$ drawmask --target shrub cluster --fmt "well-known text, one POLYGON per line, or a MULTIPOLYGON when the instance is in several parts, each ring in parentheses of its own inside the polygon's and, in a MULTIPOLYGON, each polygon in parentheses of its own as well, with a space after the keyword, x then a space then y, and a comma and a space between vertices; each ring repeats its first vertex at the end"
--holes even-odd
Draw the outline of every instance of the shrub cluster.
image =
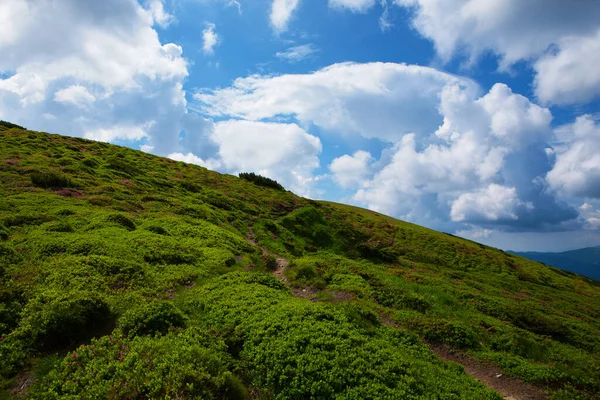
POLYGON ((276 181, 267 177, 262 176, 254 173, 240 173, 239 176, 240 178, 248 181, 260 186, 268 187, 273 188, 277 190, 285 190, 283 186, 276 181))
POLYGON ((44 172, 35 172, 30 175, 31 182, 34 186, 44 188, 53 188, 53 189, 69 187, 71 186, 71 180, 65 175, 61 173, 53 171, 48 171, 44 172))
POLYGON ((16 124, 7 121, 1 120, 0 121, 0 127, 2 127, 8 129, 16 128, 25 130, 25 128, 16 124))

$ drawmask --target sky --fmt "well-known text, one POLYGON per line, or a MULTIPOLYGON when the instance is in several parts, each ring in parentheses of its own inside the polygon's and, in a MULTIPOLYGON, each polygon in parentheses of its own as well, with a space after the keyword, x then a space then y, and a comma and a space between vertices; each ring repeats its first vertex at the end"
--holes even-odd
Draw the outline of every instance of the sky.
POLYGON ((114 143, 231 174, 252 171, 275 179, 300 196, 352 204, 500 248, 518 251, 561 251, 600 244, 600 2, 596 0, 177 0, 0 0, 0 118, 32 129, 114 143))

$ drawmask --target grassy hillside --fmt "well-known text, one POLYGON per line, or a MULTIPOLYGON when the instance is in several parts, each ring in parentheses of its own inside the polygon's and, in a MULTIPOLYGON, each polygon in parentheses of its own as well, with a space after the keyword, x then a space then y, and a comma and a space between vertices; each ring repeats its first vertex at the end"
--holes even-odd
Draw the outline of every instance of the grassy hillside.
POLYGON ((515 254, 559 268, 595 279, 600 281, 600 246, 591 247, 568 251, 555 253, 549 252, 515 252, 515 254))
POLYGON ((593 281, 501 251, 355 207, 300 198, 292 193, 114 145, 23 130, 19 127, 0 125, 0 381, 4 398, 27 397, 34 399, 204 398, 325 399, 502 399, 499 395, 470 377, 459 364, 442 362, 428 346, 440 346, 501 368, 503 373, 540 386, 556 399, 593 398, 600 389, 600 290, 593 281))

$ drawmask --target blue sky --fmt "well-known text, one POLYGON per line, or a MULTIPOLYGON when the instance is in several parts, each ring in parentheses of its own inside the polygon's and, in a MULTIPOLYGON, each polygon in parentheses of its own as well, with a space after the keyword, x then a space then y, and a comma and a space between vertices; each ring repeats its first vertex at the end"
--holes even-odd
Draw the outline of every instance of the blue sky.
POLYGON ((248 170, 270 176, 294 192, 307 197, 351 203, 505 249, 557 251, 600 244, 600 68, 600 3, 595 0, 562 1, 558 0, 332 0, 107 0, 100 2, 33 0, 4 0, 0 6, 0 117, 36 129, 115 143, 232 174, 248 170))

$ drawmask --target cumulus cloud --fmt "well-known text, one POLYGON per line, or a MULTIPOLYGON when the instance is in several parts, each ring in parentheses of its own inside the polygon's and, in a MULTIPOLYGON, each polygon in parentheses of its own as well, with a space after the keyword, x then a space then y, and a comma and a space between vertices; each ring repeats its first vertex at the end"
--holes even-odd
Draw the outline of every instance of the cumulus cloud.
POLYGON ((578 216, 575 211, 546 193, 543 180, 552 163, 546 149, 546 142, 551 139, 551 115, 549 111, 514 93, 505 85, 497 84, 485 95, 478 98, 451 86, 442 89, 438 109, 442 113, 444 122, 435 132, 428 135, 407 134, 389 150, 391 155, 366 186, 356 192, 355 200, 379 211, 405 216, 414 215, 417 208, 431 209, 431 218, 443 220, 449 216, 456 222, 473 223, 490 227, 500 225, 507 229, 535 229, 557 225, 578 216), (493 205, 494 196, 500 203, 495 209, 493 205), (475 211, 467 212, 467 208, 479 209, 480 215, 475 211))
POLYGON ((450 214, 453 221, 460 222, 467 220, 472 221, 485 220, 492 221, 496 221, 504 219, 514 220, 518 219, 517 208, 524 207, 529 210, 534 208, 531 203, 524 203, 519 200, 515 187, 507 187, 496 184, 490 184, 489 186, 475 192, 461 194, 457 199, 452 202, 450 214))
MULTIPOLYGON (((186 111, 182 81, 187 75, 187 66, 180 47, 172 43, 161 44, 153 27, 159 17, 133 0, 108 0, 101 2, 61 1, 39 0, 34 4, 26 0, 11 0, 0 4, 0 71, 5 73, 0 80, 0 118, 9 119, 34 129, 53 131, 76 136, 83 136, 88 132, 131 132, 120 127, 136 127, 145 131, 148 142, 159 152, 167 153, 179 134, 179 121, 186 111), (42 31, 39 26, 53 26, 42 31), (84 106, 93 102, 93 107, 84 106)), ((124 134, 124 139, 141 136, 124 134)), ((102 136, 118 139, 112 134, 102 136)))
POLYGON ((109 142, 119 139, 137 141, 148 137, 145 127, 133 126, 125 126, 115 126, 105 129, 98 129, 93 131, 89 131, 84 134, 85 138, 98 141, 109 142))
POLYGON ((298 62, 307 58, 319 51, 313 44, 305 44, 303 45, 293 46, 289 48, 282 52, 277 52, 275 57, 285 60, 289 62, 298 62))
POLYGON ((66 88, 60 90, 56 92, 54 97, 55 101, 63 103, 69 103, 78 107, 84 107, 93 103, 96 99, 88 90, 86 87, 78 85, 73 85, 66 88))
POLYGON ((300 0, 273 0, 271 8, 270 19, 271 24, 276 33, 281 33, 287 30, 289 22, 294 12, 299 5, 300 0))
POLYGON ((314 172, 319 166, 318 156, 322 149, 319 137, 311 135, 295 124, 233 120, 222 121, 214 123, 205 120, 203 132, 187 138, 183 148, 188 148, 187 143, 199 142, 196 151, 206 150, 206 143, 209 139, 213 144, 215 150, 202 157, 192 152, 172 152, 168 157, 177 160, 197 164, 226 173, 253 172, 275 179, 291 190, 301 195, 313 195, 314 184, 318 178, 314 176, 314 172))
POLYGON ((412 9, 414 13, 413 26, 424 36, 432 40, 439 55, 447 62, 454 54, 463 52, 469 55, 472 61, 485 52, 491 50, 500 56, 501 67, 506 68, 520 60, 538 60, 534 65, 537 73, 536 92, 539 98, 547 102, 563 103, 584 101, 600 94, 597 67, 597 50, 600 45, 597 15, 600 15, 600 2, 595 1, 527 0, 491 0, 482 2, 478 0, 394 0, 395 4, 412 9), (588 72, 592 77, 582 77, 580 72, 588 72), (555 89, 553 84, 558 77, 555 89))
POLYGON ((198 165, 207 168, 212 169, 216 169, 220 167, 220 165, 217 160, 212 160, 206 161, 201 158, 190 152, 184 154, 179 152, 175 152, 168 155, 167 157, 177 161, 185 162, 185 163, 198 165))
POLYGON ((214 48, 220 43, 220 39, 219 35, 215 32, 216 25, 212 23, 207 23, 205 28, 202 33, 203 41, 203 50, 205 54, 214 54, 214 48))
POLYGON ((556 133, 558 141, 553 152, 556 158, 554 166, 548 173, 546 179, 550 188, 567 196, 576 196, 600 199, 600 124, 589 115, 585 115, 577 118, 574 123, 557 128, 556 133))
POLYGON ((539 229, 565 229, 564 223, 577 217, 577 211, 546 191, 545 175, 552 167, 555 155, 547 143, 553 139, 551 111, 514 92, 505 84, 496 84, 485 95, 473 81, 425 67, 411 65, 375 63, 363 64, 344 63, 330 66, 309 74, 293 74, 277 76, 253 76, 236 80, 231 87, 214 90, 204 90, 194 95, 202 112, 220 118, 239 118, 252 121, 275 119, 298 123, 307 129, 314 125, 326 134, 353 135, 378 139, 388 144, 379 160, 374 160, 368 152, 360 151, 333 159, 329 167, 334 181, 344 188, 357 189, 352 201, 379 211, 445 230, 456 230, 457 224, 475 224, 484 229, 534 230, 539 229))
POLYGON ((583 221, 583 228, 587 230, 596 231, 600 231, 600 208, 597 204, 595 207, 594 205, 586 202, 579 207, 580 216, 583 221))
POLYGON ((536 93, 540 100, 547 103, 563 104, 576 103, 584 103, 591 100, 600 94, 600 43, 600 28, 595 35, 579 37, 565 37, 558 42, 556 51, 543 56, 535 62, 534 67, 537 73, 534 84, 536 93))
POLYGON ((236 79, 231 87, 214 90, 202 90, 193 96, 199 103, 200 112, 217 117, 227 116, 252 120, 260 120, 278 116, 298 119, 302 124, 314 124, 326 130, 360 135, 367 138, 376 138, 392 142, 397 141, 403 133, 435 130, 442 120, 436 108, 441 90, 447 86, 457 86, 459 90, 471 93, 480 91, 478 86, 470 80, 441 72, 432 68, 404 64, 384 63, 343 63, 332 65, 310 74, 292 74, 277 76, 254 76, 236 79))
POLYGON ((361 184, 369 174, 370 165, 373 160, 373 158, 369 152, 360 150, 351 155, 344 155, 333 160, 330 165, 329 168, 333 175, 334 180, 342 187, 347 188, 360 186, 361 184))
POLYGON ((151 0, 148 4, 148 10, 154 21, 157 24, 161 27, 164 28, 168 27, 174 20, 174 16, 170 14, 164 9, 163 0, 151 0))

